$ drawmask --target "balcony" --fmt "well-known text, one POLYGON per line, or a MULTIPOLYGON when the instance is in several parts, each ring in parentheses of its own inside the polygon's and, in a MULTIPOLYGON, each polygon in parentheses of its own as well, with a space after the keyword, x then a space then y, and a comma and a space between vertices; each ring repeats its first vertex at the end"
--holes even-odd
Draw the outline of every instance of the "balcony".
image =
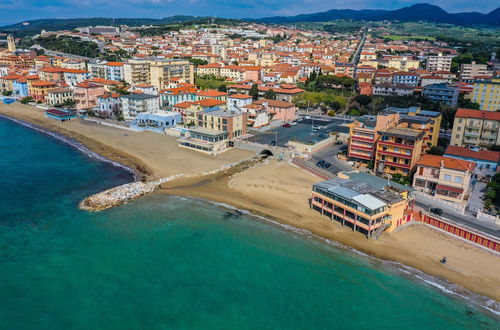
POLYGON ((395 157, 399 157, 409 159, 413 158, 412 157, 412 155, 405 154, 392 152, 388 151, 381 150, 377 150, 378 153, 384 155, 392 156, 395 157))
POLYGON ((374 141, 373 137, 364 136, 356 135, 352 135, 351 138, 352 139, 361 141, 374 142, 374 141))
POLYGON ((372 152, 373 150, 373 146, 360 145, 351 143, 350 147, 352 148, 350 149, 355 149, 364 150, 372 152))
POLYGON ((397 163, 386 161, 380 159, 377 161, 382 162, 387 166, 391 166, 403 168, 408 169, 412 168, 411 167, 409 164, 405 164, 397 163))
POLYGON ((411 144, 405 144, 406 141, 403 141, 403 143, 399 143, 391 141, 385 141, 381 140, 377 143, 390 146, 401 147, 407 149, 412 149, 414 148, 414 144, 412 141, 411 144))

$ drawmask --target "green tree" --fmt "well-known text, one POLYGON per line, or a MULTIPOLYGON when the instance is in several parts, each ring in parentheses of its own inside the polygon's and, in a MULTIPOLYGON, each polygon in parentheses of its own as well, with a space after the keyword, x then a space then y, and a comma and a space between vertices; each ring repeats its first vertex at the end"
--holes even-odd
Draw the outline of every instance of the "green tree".
POLYGON ((443 146, 432 146, 428 152, 428 154, 435 155, 443 155, 445 150, 443 146))
POLYGON ((273 89, 268 89, 264 94, 264 98, 267 99, 275 100, 276 98, 276 94, 273 89))
POLYGON ((218 91, 223 92, 227 92, 227 86, 225 85, 220 85, 217 89, 218 91))
POLYGON ((255 82, 251 87, 250 92, 249 90, 249 95, 252 96, 253 100, 258 100, 259 96, 258 86, 255 82))
POLYGON ((1 93, 5 96, 11 96, 13 92, 10 90, 8 90, 1 93))
POLYGON ((22 98, 20 101, 21 104, 27 104, 33 101, 34 100, 33 97, 29 96, 22 98))

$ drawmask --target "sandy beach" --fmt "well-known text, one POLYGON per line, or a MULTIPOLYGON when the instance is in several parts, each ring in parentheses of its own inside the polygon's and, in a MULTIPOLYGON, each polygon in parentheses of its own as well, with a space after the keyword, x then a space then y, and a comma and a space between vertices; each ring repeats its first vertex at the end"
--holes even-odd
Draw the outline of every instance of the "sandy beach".
POLYGON ((336 241, 381 259, 399 262, 420 270, 426 273, 458 284, 469 290, 500 301, 500 260, 498 256, 422 225, 415 225, 392 234, 384 233, 378 241, 369 240, 363 235, 344 227, 311 210, 308 205, 312 184, 322 180, 283 161, 271 160, 256 163, 251 161, 226 171, 207 175, 202 174, 242 160, 251 158, 253 153, 235 149, 214 158, 203 154, 178 148, 174 138, 150 132, 136 133, 85 122, 78 120, 62 123, 44 117, 42 110, 20 105, 0 105, 0 114, 24 120, 47 128, 82 142, 94 151, 104 156, 132 167, 148 180, 182 174, 189 175, 162 185, 159 193, 196 197, 232 205, 295 227, 307 230, 316 235, 336 241), (438 262, 442 256, 448 256, 448 262, 445 266, 438 262))

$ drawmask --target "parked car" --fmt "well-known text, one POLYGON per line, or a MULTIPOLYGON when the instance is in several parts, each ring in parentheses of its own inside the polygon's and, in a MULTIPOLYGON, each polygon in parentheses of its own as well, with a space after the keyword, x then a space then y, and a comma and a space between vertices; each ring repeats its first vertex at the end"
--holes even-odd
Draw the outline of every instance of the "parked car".
POLYGON ((275 146, 276 144, 276 140, 275 142, 274 140, 270 142, 270 146, 275 146))
POLYGON ((321 160, 317 162, 316 165, 316 166, 321 168, 322 167, 324 166, 325 162, 324 160, 321 160))
POLYGON ((297 124, 297 122, 291 122, 290 125, 292 126, 296 126, 297 124))
POLYGON ((331 163, 327 162, 325 162, 325 165, 324 163, 323 168, 327 169, 331 167, 331 163))
POLYGON ((293 126, 289 123, 286 123, 281 126, 285 127, 289 127, 293 126))
POLYGON ((321 128, 319 126, 315 125, 313 127, 312 125, 312 130, 318 130, 321 128))
POLYGON ((441 208, 437 208, 431 207, 430 210, 430 212, 440 216, 443 214, 443 210, 441 208))

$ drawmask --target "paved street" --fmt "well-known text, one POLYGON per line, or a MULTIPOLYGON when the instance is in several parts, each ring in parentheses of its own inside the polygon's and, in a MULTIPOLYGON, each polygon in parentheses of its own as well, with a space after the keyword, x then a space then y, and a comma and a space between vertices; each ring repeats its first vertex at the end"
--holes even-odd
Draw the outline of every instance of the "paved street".
MULTIPOLYGON (((500 226, 486 221, 479 220, 474 217, 469 215, 465 215, 453 210, 438 202, 421 196, 417 196, 414 205, 428 211, 430 207, 442 208, 443 212, 441 218, 454 222, 465 225, 469 227, 488 234, 500 239, 500 226)), ((433 216, 440 217, 435 215, 433 216)))
POLYGON ((313 154, 312 161, 315 165, 319 160, 324 160, 331 163, 333 165, 326 170, 336 174, 342 171, 349 171, 354 169, 351 167, 343 161, 342 161, 337 158, 337 154, 341 151, 347 148, 347 145, 331 145, 333 146, 326 147, 313 154))
POLYGON ((249 141, 256 142, 263 144, 271 144, 272 141, 277 141, 278 146, 284 147, 289 140, 295 139, 302 142, 316 141, 320 141, 328 137, 329 132, 339 132, 346 133, 348 132, 348 128, 344 126, 340 126, 346 121, 340 119, 317 117, 318 119, 310 118, 312 119, 305 119, 294 126, 290 127, 285 127, 279 126, 266 132, 257 134, 248 139, 249 141), (321 128, 317 130, 311 129, 313 125, 321 128), (276 129, 277 131, 277 137, 276 134, 276 129))

